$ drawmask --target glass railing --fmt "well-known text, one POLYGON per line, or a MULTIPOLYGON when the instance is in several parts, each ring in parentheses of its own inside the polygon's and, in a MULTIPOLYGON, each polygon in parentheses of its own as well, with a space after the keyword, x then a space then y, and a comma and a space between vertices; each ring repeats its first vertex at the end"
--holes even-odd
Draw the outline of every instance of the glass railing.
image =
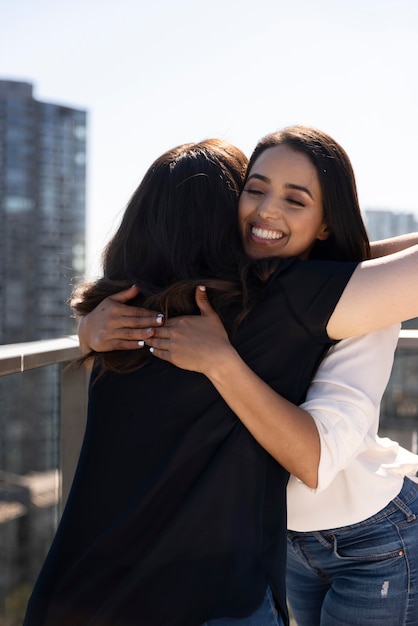
POLYGON ((0 346, 0 626, 21 626, 28 596, 54 534, 61 511, 69 490, 77 459, 85 424, 88 375, 85 368, 69 366, 79 355, 78 340, 76 335, 58 339, 0 346))
MULTIPOLYGON (((85 368, 69 366, 79 355, 78 342, 76 335, 52 340, 0 346, 0 626, 21 626, 28 595, 48 549, 69 490, 78 456, 85 425, 88 378, 85 368)), ((418 330, 404 331, 400 334, 393 372, 382 402, 380 436, 389 436, 417 453, 418 445, 418 330)))

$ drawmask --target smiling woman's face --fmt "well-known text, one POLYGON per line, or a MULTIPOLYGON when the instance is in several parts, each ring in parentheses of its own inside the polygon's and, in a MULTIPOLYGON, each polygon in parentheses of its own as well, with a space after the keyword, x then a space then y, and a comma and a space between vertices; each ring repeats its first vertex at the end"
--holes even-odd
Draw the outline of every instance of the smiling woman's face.
POLYGON ((275 256, 284 258, 293 257, 307 258, 313 245, 317 239, 325 240, 329 234, 323 214, 322 193, 315 167, 306 155, 284 144, 265 149, 253 164, 239 202, 239 223, 245 251, 253 259, 275 256))

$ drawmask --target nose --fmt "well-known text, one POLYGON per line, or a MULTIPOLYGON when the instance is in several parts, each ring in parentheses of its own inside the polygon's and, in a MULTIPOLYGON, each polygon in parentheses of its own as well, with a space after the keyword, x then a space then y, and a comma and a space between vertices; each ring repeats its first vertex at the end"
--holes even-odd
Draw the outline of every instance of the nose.
POLYGON ((277 201, 274 201, 274 199, 268 196, 264 196, 262 200, 259 204, 257 208, 257 213, 259 217, 266 220, 271 219, 276 219, 281 216, 282 212, 280 207, 277 201))

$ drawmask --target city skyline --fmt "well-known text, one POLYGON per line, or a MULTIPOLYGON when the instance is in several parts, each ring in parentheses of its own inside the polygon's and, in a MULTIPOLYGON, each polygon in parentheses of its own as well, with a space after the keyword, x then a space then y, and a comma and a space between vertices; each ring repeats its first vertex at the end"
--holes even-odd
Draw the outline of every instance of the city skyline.
POLYGON ((418 108, 418 85, 415 78, 418 53, 418 8, 413 0, 395 2, 372 0, 335 1, 320 0, 313 5, 306 0, 285 1, 262 0, 256 5, 248 1, 203 0, 199 2, 158 0, 151 5, 124 0, 117 4, 63 0, 59 5, 47 0, 34 5, 27 0, 0 6, 0 16, 5 27, 0 47, 0 78, 32 82, 35 98, 88 110, 88 269, 95 273, 100 252, 115 227, 133 191, 154 158, 173 145, 217 135, 241 147, 249 155, 260 136, 289 124, 306 123, 331 133, 347 150, 356 172, 361 208, 389 210, 418 214, 415 186, 418 169, 416 112, 418 108))

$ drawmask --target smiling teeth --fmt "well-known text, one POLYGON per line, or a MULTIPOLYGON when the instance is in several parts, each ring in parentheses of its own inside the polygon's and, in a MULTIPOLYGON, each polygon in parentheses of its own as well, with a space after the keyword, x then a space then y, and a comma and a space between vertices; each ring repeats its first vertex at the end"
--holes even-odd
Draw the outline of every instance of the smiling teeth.
POLYGON ((280 239, 284 236, 282 232, 274 231, 266 229, 264 229, 256 227, 252 227, 251 231, 253 235, 259 238, 268 239, 272 240, 273 239, 280 239))

